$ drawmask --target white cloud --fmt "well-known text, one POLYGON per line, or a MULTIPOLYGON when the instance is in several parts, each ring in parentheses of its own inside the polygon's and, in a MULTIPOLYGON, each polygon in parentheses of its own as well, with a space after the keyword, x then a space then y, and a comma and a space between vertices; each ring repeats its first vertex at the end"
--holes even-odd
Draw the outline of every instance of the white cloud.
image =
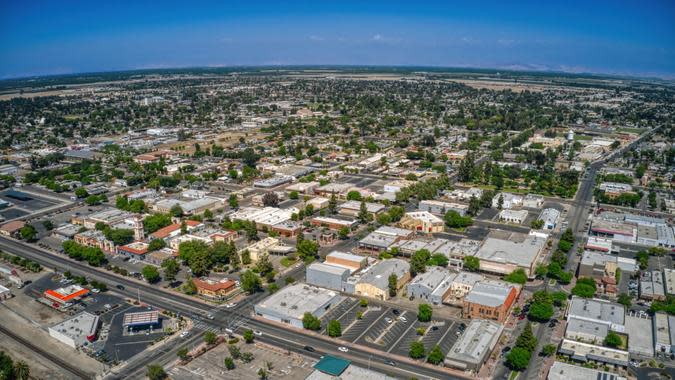
POLYGON ((325 39, 323 37, 315 35, 310 35, 308 38, 313 41, 324 41, 325 39))

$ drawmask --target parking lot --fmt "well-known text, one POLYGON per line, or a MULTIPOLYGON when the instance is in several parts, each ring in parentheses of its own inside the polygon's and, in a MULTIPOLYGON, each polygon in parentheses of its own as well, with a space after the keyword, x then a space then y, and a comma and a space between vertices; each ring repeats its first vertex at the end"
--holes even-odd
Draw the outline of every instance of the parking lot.
POLYGON ((409 310, 397 309, 370 301, 367 307, 361 307, 357 298, 348 298, 342 302, 322 317, 323 327, 321 333, 327 334, 326 327, 329 321, 335 319, 340 322, 342 329, 342 335, 340 339, 353 343, 404 356, 408 356, 410 345, 415 341, 421 341, 428 353, 435 345, 439 345, 444 354, 448 352, 457 339, 461 323, 450 319, 440 318, 432 318, 431 322, 418 322, 417 313, 409 310), (420 335, 417 329, 424 329, 424 334, 420 335), (362 313, 361 319, 358 318, 358 313, 362 313))
MULTIPOLYGON (((148 309, 144 307, 139 307, 127 304, 124 304, 119 307, 105 314, 101 317, 104 324, 108 325, 107 334, 107 338, 99 348, 107 359, 111 361, 124 361, 143 351, 152 343, 165 335, 163 328, 159 328, 150 330, 140 330, 132 333, 126 332, 123 326, 124 315, 128 313, 147 311, 148 309)), ((162 326, 169 324, 169 321, 160 319, 162 326)))

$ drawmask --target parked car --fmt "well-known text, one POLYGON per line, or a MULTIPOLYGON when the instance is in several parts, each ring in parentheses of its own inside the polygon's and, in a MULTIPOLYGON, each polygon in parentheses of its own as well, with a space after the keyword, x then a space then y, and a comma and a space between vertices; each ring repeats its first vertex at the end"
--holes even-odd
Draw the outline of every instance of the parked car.
POLYGON ((258 336, 262 336, 263 334, 262 332, 258 330, 255 330, 253 331, 254 335, 258 336))
POLYGON ((120 290, 124 290, 125 288, 123 285, 119 284, 115 286, 117 287, 116 288, 120 290))
POLYGON ((183 331, 180 335, 181 338, 184 338, 188 336, 189 335, 189 331, 183 331))
POLYGON ((341 352, 345 352, 345 353, 349 351, 347 347, 342 346, 337 349, 341 352))
POLYGON ((315 349, 311 346, 304 346, 304 349, 307 351, 311 352, 315 352, 315 349))
POLYGON ((392 312, 394 315, 399 315, 400 313, 401 312, 397 309, 393 309, 392 312))

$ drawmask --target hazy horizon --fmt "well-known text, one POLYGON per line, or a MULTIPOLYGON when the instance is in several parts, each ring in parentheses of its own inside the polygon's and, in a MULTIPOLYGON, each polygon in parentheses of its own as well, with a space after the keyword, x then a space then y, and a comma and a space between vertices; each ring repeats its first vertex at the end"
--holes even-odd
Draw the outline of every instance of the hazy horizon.
POLYGON ((509 5, 492 1, 478 2, 440 3, 370 2, 366 4, 351 2, 295 2, 284 4, 273 2, 221 2, 198 1, 188 7, 172 1, 158 5, 151 2, 133 2, 116 4, 73 1, 65 3, 48 0, 40 3, 23 4, 16 2, 3 4, 0 16, 0 79, 34 76, 165 68, 264 66, 409 66, 582 73, 674 79, 675 72, 675 3, 666 1, 639 2, 635 1, 570 2, 564 5, 524 1, 509 5))

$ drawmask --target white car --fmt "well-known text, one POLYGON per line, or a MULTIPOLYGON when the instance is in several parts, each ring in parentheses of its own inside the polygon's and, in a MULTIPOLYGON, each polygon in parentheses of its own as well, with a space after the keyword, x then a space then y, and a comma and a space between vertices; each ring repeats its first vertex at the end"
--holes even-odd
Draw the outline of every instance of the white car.
POLYGON ((341 352, 344 352, 345 353, 349 351, 347 347, 342 346, 337 349, 341 352))
POLYGON ((91 291, 94 293, 100 293, 100 290, 96 288, 92 288, 91 291))
POLYGON ((393 320, 391 318, 387 317, 385 318, 385 322, 389 324, 393 323, 393 320))
POLYGON ((236 306, 238 304, 234 303, 229 303, 224 306, 227 308, 232 308, 236 306))
POLYGON ((407 321, 408 320, 404 317, 400 317, 398 318, 401 322, 406 323, 407 321))
POLYGON ((183 331, 180 335, 181 338, 184 338, 189 335, 189 331, 183 331))
POLYGON ((258 330, 255 330, 253 331, 254 335, 258 336, 262 336, 263 334, 262 332, 258 330))

